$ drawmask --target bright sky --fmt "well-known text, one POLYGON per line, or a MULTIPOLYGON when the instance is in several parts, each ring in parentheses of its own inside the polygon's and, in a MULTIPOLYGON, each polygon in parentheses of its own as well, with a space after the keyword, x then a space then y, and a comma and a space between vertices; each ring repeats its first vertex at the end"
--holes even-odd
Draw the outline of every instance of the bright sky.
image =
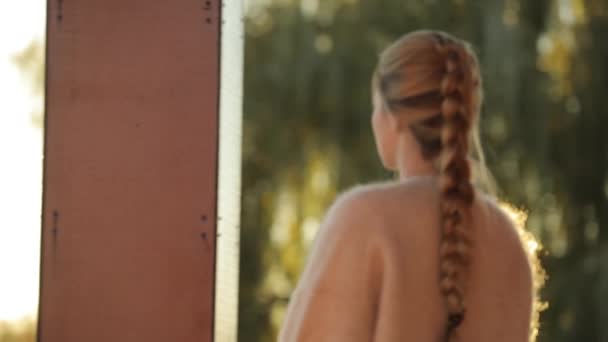
POLYGON ((0 246, 0 320, 15 320, 36 314, 38 297, 40 226, 42 178, 42 130, 31 123, 31 112, 41 107, 42 98, 33 98, 28 84, 12 61, 12 56, 26 48, 33 39, 44 40, 45 17, 46 2, 42 0, 21 0, 17 1, 0 1, 0 246))

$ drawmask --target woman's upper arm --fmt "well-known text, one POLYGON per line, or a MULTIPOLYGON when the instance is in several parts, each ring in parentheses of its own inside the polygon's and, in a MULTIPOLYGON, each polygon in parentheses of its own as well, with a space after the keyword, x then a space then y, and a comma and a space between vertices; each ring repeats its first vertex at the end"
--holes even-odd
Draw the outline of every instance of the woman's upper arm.
POLYGON ((305 269, 298 285, 291 298, 286 318, 282 328, 279 340, 284 342, 299 341, 367 341, 371 340, 375 318, 375 311, 381 278, 381 264, 378 250, 374 245, 370 232, 373 228, 368 215, 370 208, 364 194, 351 192, 339 198, 329 211, 316 238, 305 269))
POLYGON ((532 268, 530 257, 526 249, 525 241, 522 240, 518 232, 522 227, 518 227, 516 222, 511 219, 503 210, 498 210, 499 216, 497 222, 502 223, 501 245, 499 259, 502 265, 502 278, 506 281, 503 285, 504 308, 505 314, 513 320, 510 325, 507 325, 510 329, 504 332, 510 339, 515 341, 528 340, 531 333, 534 304, 535 296, 533 266, 532 268))

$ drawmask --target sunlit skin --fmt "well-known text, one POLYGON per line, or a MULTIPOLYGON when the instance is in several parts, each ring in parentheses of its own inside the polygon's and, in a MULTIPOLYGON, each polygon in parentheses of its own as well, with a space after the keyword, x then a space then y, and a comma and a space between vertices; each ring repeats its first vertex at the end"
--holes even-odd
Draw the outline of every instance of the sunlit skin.
MULTIPOLYGON (((371 124, 380 159, 385 168, 399 173, 399 180, 356 187, 339 197, 327 214, 299 283, 291 298, 286 318, 278 341, 380 341, 385 342, 402 341, 440 342, 446 317, 438 285, 438 249, 440 240, 436 172, 431 162, 423 159, 416 141, 408 130, 398 131, 395 119, 382 108, 377 94, 373 94, 373 110, 371 124)), ((533 297, 532 274, 526 254, 511 219, 501 210, 493 199, 478 192, 472 208, 475 245, 466 293, 467 309, 466 317, 458 331, 459 340, 469 342, 523 342, 529 340, 533 297)))

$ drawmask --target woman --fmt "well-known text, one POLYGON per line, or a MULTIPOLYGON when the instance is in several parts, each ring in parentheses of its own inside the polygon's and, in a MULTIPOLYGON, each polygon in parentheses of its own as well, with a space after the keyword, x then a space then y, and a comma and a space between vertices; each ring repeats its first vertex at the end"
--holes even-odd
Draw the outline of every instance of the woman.
POLYGON ((342 195, 330 209, 317 237, 306 268, 290 302, 285 322, 280 333, 279 341, 349 342, 366 341, 394 342, 408 341, 521 342, 529 340, 533 303, 533 284, 531 267, 513 223, 491 198, 476 188, 483 174, 483 162, 477 130, 481 101, 481 82, 477 59, 467 44, 443 32, 419 31, 405 35, 382 53, 372 79, 373 114, 371 119, 378 152, 384 167, 399 173, 399 181, 358 187, 342 195))

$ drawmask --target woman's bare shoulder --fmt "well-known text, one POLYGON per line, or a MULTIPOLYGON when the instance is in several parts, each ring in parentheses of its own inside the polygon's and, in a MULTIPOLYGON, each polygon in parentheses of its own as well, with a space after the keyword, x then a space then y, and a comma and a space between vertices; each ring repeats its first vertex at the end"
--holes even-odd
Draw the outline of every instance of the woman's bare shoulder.
POLYGON ((495 198, 491 195, 479 194, 478 199, 480 209, 477 210, 482 211, 486 222, 482 222, 482 226, 486 231, 488 236, 492 237, 500 243, 504 244, 522 252, 524 252, 524 248, 521 233, 524 228, 519 226, 521 224, 516 221, 515 214, 509 208, 502 204, 495 198))
POLYGON ((336 199, 327 211, 324 220, 324 226, 334 234, 339 234, 347 229, 350 234, 357 230, 364 230, 368 231, 371 227, 376 227, 377 219, 386 215, 387 206, 394 205, 399 202, 398 197, 397 193, 403 191, 400 184, 395 182, 383 182, 381 183, 372 183, 356 185, 341 193, 336 199))
MULTIPOLYGON (((338 213, 341 220, 347 220, 356 225, 371 227, 376 231, 380 228, 387 230, 398 229, 415 235, 424 234, 432 238, 425 229, 418 229, 422 226, 438 225, 438 206, 439 196, 436 179, 428 177, 422 177, 404 181, 396 181, 358 185, 343 193, 336 201, 331 212, 338 213)), ((472 209, 474 220, 478 222, 476 228, 484 240, 488 239, 515 263, 520 264, 527 261, 527 251, 522 240, 522 230, 509 212, 497 201, 495 197, 481 192, 476 192, 476 200, 472 209)))
MULTIPOLYGON (((438 224, 438 206, 439 196, 436 179, 429 177, 420 177, 405 181, 395 181, 372 183, 354 186, 340 195, 329 210, 326 219, 332 221, 347 221, 351 224, 362 226, 369 226, 371 222, 376 229, 381 221, 398 224, 399 228, 407 230, 408 222, 415 222, 414 226, 438 224)), ((483 230, 483 234, 515 249, 523 249, 516 223, 509 213, 502 207, 494 197, 477 191, 476 200, 473 208, 473 216, 479 223, 478 229, 483 230)))
POLYGON ((391 235, 397 231, 408 234, 409 227, 419 227, 423 225, 437 224, 437 193, 434 181, 430 179, 414 179, 406 181, 395 181, 358 185, 340 194, 329 210, 324 221, 328 229, 332 230, 335 235, 346 231, 350 233, 357 232, 368 236, 391 235))
POLYGON ((436 180, 430 177, 421 177, 403 181, 395 181, 377 182, 357 185, 342 193, 337 199, 336 203, 355 203, 362 206, 369 207, 384 207, 386 204, 397 201, 402 208, 410 200, 416 199, 415 203, 420 203, 420 196, 426 196, 429 200, 437 195, 436 180))

